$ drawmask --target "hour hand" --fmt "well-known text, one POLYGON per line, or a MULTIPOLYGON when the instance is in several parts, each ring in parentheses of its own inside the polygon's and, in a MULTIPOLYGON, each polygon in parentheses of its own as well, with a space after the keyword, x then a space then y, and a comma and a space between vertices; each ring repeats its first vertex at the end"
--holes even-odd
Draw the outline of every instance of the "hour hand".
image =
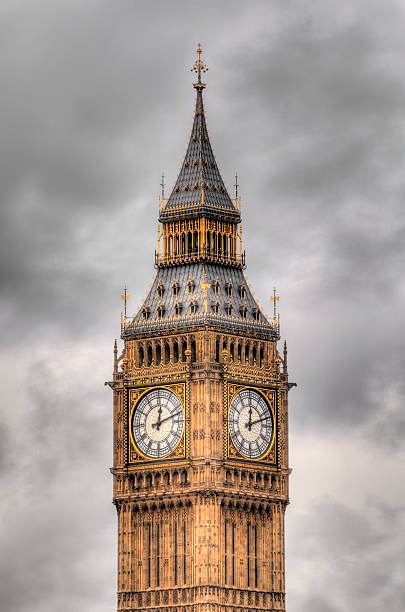
POLYGON ((156 426, 156 429, 159 430, 161 422, 162 422, 161 419, 162 408, 160 404, 159 406, 158 413, 158 419, 156 423, 152 425, 153 427, 156 426))
POLYGON ((252 408, 253 407, 249 406, 249 420, 245 423, 245 427, 249 429, 249 431, 251 431, 252 421, 252 408))

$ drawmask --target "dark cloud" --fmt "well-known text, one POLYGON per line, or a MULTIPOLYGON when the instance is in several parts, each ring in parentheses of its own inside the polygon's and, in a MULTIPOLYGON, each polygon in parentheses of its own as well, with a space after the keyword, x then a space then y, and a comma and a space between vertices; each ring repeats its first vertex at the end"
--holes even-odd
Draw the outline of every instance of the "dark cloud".
POLYGON ((383 606, 397 612, 403 593, 403 557, 397 534, 404 532, 395 467, 403 462, 404 338, 404 181, 403 110, 405 96, 403 2, 305 0, 301 3, 227 0, 220 3, 175 2, 41 2, 40 6, 22 0, 3 4, 0 13, 0 78, 3 86, 0 101, 0 285, 2 336, 1 480, 3 488, 1 572, 10 588, 1 590, 0 607, 17 611, 110 610, 114 603, 115 517, 110 504, 111 395, 101 384, 110 377, 112 340, 119 332, 120 292, 125 281, 130 288, 130 309, 136 312, 152 279, 160 173, 164 168, 169 191, 183 157, 193 116, 194 94, 189 70, 197 42, 202 43, 209 68, 205 101, 213 145, 229 191, 237 169, 241 186, 249 281, 266 311, 273 285, 280 289, 282 330, 288 336, 290 376, 300 384, 291 397, 291 454, 301 462, 292 483, 298 492, 288 514, 289 611, 338 612, 345 610, 376 612, 383 606), (358 482, 346 496, 347 467, 333 468, 333 479, 322 472, 335 452, 350 457, 358 482), (376 465, 376 455, 391 467, 385 483, 376 465), (365 501, 365 492, 378 473, 372 501, 365 501), (311 461, 318 445, 325 456, 311 461))
POLYGON ((345 503, 330 499, 325 499, 313 505, 310 513, 295 517, 289 538, 299 535, 299 540, 290 543, 294 567, 298 567, 298 581, 305 576, 305 568, 312 564, 318 570, 309 577, 310 583, 306 585, 309 594, 304 602, 304 609, 327 610, 343 610, 354 607, 361 612, 383 606, 388 595, 391 609, 400 612, 405 594, 405 584, 403 578, 404 563, 397 556, 402 544, 400 539, 396 543, 392 539, 392 532, 402 533, 405 517, 405 507, 393 508, 389 504, 379 505, 372 499, 368 500, 367 511, 365 506, 355 509, 345 503), (315 522, 312 515, 316 515, 315 522))

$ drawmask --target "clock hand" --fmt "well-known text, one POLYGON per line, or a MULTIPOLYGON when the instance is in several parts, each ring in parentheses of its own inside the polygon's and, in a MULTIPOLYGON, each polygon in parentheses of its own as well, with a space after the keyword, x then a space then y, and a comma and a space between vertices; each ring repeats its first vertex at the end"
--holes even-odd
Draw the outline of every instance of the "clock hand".
POLYGON ((179 411, 166 417, 163 419, 155 423, 152 423, 152 427, 155 428, 159 429, 161 424, 173 417, 178 415, 181 414, 181 411, 179 411))
POLYGON ((249 431, 251 431, 251 427, 252 423, 251 419, 252 417, 252 408, 253 407, 249 406, 249 420, 247 424, 247 425, 249 429, 249 431))
POLYGON ((158 421, 156 422, 156 426, 157 430, 159 430, 161 421, 162 406, 160 405, 159 404, 158 415, 158 421))
POLYGON ((269 417, 270 419, 270 415, 263 417, 254 421, 250 424, 251 426, 255 424, 263 421, 268 419, 269 417))

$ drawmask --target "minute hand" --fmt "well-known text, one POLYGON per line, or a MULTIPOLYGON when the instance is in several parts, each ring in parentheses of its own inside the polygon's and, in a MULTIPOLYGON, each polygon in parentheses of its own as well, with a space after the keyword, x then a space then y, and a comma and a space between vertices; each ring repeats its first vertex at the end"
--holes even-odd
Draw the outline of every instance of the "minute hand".
POLYGON ((159 426, 163 423, 171 418, 172 418, 182 413, 181 412, 180 410, 179 412, 172 414, 167 417, 166 417, 158 422, 152 423, 152 427, 154 428, 155 427, 159 424, 159 426))
POLYGON ((257 423, 264 421, 270 418, 270 415, 269 415, 267 416, 266 416, 251 422, 250 425, 250 427, 257 423))

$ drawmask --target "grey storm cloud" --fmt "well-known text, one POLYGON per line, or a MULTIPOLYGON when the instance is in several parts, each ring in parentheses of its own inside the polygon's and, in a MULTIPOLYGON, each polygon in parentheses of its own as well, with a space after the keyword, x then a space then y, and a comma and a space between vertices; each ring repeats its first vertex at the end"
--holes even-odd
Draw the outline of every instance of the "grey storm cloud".
POLYGON ((292 501, 287 518, 287 590, 289 612, 377 612, 383 607, 400 612, 405 596, 403 557, 405 527, 403 477, 405 421, 404 412, 404 245, 405 233, 404 200, 405 4, 398 1, 249 1, 198 2, 68 1, 18 2, 3 2, 0 12, 0 135, 0 321, 2 325, 0 447, 1 516, 0 608, 21 612, 73 611, 101 612, 113 609, 115 584, 115 516, 111 502, 111 395, 102 383, 110 378, 113 339, 119 334, 120 293, 125 282, 129 287, 131 312, 136 312, 152 280, 160 175, 164 169, 167 193, 171 188, 185 151, 194 112, 191 68, 197 43, 201 42, 209 69, 205 94, 207 120, 216 156, 232 196, 235 170, 239 177, 249 282, 265 312, 271 312, 269 297, 275 284, 280 294, 282 334, 288 338, 290 375, 299 385, 291 394, 292 501))

